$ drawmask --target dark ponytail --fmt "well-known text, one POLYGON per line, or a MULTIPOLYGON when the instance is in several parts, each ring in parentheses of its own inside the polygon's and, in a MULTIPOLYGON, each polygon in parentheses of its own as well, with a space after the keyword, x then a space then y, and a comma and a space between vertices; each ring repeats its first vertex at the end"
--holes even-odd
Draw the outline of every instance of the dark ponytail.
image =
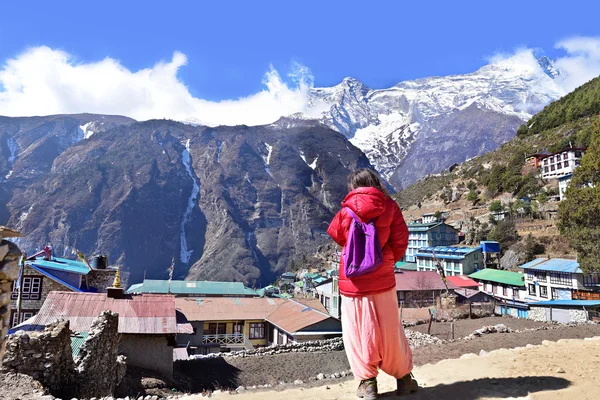
POLYGON ((373 187, 379 190, 388 197, 390 197, 390 195, 382 183, 378 175, 373 171, 369 169, 364 168, 355 171, 349 174, 348 179, 348 187, 349 191, 355 190, 360 187, 373 187))

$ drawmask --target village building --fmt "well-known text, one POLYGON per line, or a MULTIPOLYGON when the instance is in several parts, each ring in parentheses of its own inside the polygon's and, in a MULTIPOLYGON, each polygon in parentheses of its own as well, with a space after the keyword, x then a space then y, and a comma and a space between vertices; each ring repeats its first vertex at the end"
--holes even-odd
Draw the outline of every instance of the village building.
POLYGON ((573 323, 584 323, 589 321, 600 322, 600 300, 550 300, 531 303, 528 318, 534 320, 546 322, 573 323))
POLYGON ((178 324, 175 306, 175 297, 171 295, 128 295, 114 288, 110 293, 90 293, 55 291, 49 293, 43 305, 37 314, 20 325, 11 329, 10 334, 20 330, 31 331, 41 331, 47 325, 59 319, 69 320, 71 330, 81 339, 86 337, 94 320, 103 311, 107 310, 117 313, 119 317, 118 328, 120 335, 119 353, 127 356, 127 364, 156 371, 169 377, 173 374, 173 352, 176 334, 193 331, 191 325, 182 320, 178 324))
POLYGON ((316 295, 320 302, 331 316, 337 318, 341 318, 341 299, 338 282, 338 276, 334 275, 329 279, 319 284, 315 287, 316 295))
POLYGON ((499 304, 496 312, 503 315, 506 314, 521 318, 527 318, 528 305, 525 300, 527 293, 523 275, 522 273, 486 268, 469 275, 470 278, 481 284, 481 291, 494 297, 499 304))
POLYGON ((562 201, 566 198, 565 194, 569 184, 572 179, 572 174, 570 173, 565 175, 558 178, 559 186, 559 200, 562 201))
POLYGON ((457 288, 453 283, 448 281, 444 284, 442 278, 437 272, 431 271, 410 271, 405 270, 395 273, 396 287, 398 306, 403 305, 406 307, 425 307, 440 304, 441 295, 447 291, 451 293, 457 288))
POLYGON ((416 262, 416 254, 421 248, 426 247, 449 246, 458 243, 458 230, 451 226, 443 222, 433 222, 429 223, 411 223, 407 224, 409 235, 408 247, 403 261, 412 262, 416 262))
POLYGON ((480 288, 480 284, 466 275, 458 275, 454 276, 448 276, 446 279, 460 289, 470 289, 479 291, 480 288))
POLYGON ((581 159, 585 153, 586 149, 584 148, 567 148, 563 150, 546 156, 541 161, 541 170, 543 179, 555 179, 572 173, 580 164, 581 159))
POLYGON ((15 326, 32 317, 38 313, 50 292, 55 291, 90 292, 105 292, 107 287, 113 282, 116 272, 115 268, 108 267, 102 263, 93 262, 91 267, 78 261, 50 256, 48 260, 41 256, 31 258, 25 261, 22 272, 22 276, 19 289, 16 280, 12 285, 12 291, 10 308, 11 316, 11 326, 15 326), (19 292, 20 288, 21 294, 21 300, 20 315, 17 316, 19 292))
POLYGON ((189 354, 207 354, 217 352, 243 350, 275 344, 282 344, 324 339, 341 336, 341 325, 340 321, 323 312, 314 309, 297 301, 274 298, 176 298, 176 308, 183 314, 193 327, 193 334, 182 334, 177 336, 178 347, 187 347, 189 354))
POLYGON ((257 297, 258 293, 254 290, 244 286, 243 282, 226 282, 206 281, 154 280, 145 279, 142 283, 131 285, 126 293, 172 294, 178 297, 257 297))
POLYGON ((597 279, 597 276, 584 274, 576 260, 563 259, 557 258, 540 258, 520 266, 523 271, 528 294, 526 300, 531 301, 560 300, 570 300, 574 299, 589 300, 600 300, 600 285, 597 279))
POLYGON ((467 275, 483 267, 483 255, 481 251, 481 247, 471 248, 473 247, 445 246, 439 246, 435 247, 428 247, 420 248, 415 255, 417 267, 417 271, 437 271, 436 260, 440 262, 446 276, 467 275))

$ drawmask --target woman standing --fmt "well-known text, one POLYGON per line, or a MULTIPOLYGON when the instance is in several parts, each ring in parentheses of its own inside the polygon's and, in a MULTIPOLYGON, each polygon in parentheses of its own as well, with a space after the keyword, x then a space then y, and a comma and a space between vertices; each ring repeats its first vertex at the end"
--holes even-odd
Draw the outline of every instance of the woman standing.
POLYGON ((378 368, 397 378, 397 394, 404 396, 418 390, 418 384, 412 377, 412 354, 399 318, 394 267, 395 263, 403 257, 408 244, 408 230, 401 212, 395 201, 390 198, 377 175, 372 170, 361 169, 350 174, 349 179, 349 192, 342 203, 342 208, 334 218, 328 229, 328 233, 337 244, 344 247, 348 238, 349 228, 353 221, 353 216, 349 209, 365 224, 373 219, 383 254, 383 263, 374 271, 352 278, 346 276, 342 256, 340 261, 339 280, 339 287, 342 298, 342 317, 343 339, 345 348, 353 374, 360 382, 356 396, 370 400, 377 399, 377 382, 378 368))

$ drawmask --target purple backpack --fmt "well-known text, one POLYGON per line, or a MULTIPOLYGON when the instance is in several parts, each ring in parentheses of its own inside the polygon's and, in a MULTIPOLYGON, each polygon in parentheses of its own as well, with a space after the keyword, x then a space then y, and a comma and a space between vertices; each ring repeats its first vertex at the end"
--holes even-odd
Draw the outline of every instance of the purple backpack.
POLYGON ((344 268, 346 277, 353 278, 375 271, 383 262, 383 255, 381 246, 379 241, 375 224, 375 220, 372 220, 367 223, 363 223, 351 209, 346 207, 347 212, 354 219, 350 226, 346 245, 343 254, 344 268))

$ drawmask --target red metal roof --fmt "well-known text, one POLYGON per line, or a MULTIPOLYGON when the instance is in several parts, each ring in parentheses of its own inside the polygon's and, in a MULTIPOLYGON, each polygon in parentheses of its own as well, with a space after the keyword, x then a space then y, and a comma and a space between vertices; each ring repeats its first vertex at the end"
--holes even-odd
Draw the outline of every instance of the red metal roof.
MULTIPOLYGON (((441 277, 436 271, 413 271, 403 270, 400 272, 396 272, 395 276, 396 282, 396 291, 409 291, 432 290, 444 290, 445 287, 441 277)), ((458 288, 451 281, 447 281, 448 289, 452 290, 458 288)))
POLYGON ((451 276, 447 277, 447 280, 451 282, 455 285, 460 288, 471 288, 478 289, 480 285, 479 283, 472 279, 467 276, 461 275, 457 275, 459 276, 451 276))
POLYGON ((51 292, 47 297, 39 313, 28 322, 35 325, 46 325, 60 318, 69 320, 71 330, 78 332, 88 332, 93 321, 102 311, 109 310, 119 314, 119 324, 118 329, 119 333, 134 334, 174 334, 179 332, 176 317, 174 295, 145 295, 127 296, 121 299, 110 298, 104 293, 51 292))
POLYGON ((292 333, 333 317, 326 313, 318 311, 307 305, 291 300, 286 300, 274 298, 238 298, 226 297, 216 298, 204 297, 202 298, 176 298, 175 302, 178 310, 190 321, 210 321, 265 320, 288 332, 292 333))
POLYGON ((277 308, 284 300, 275 298, 246 298, 224 297, 213 297, 191 298, 186 297, 184 298, 176 298, 175 302, 177 310, 184 314, 188 321, 213 321, 236 320, 263 320, 277 308))
POLYGON ((330 315, 317 311, 312 308, 294 301, 289 300, 282 304, 271 314, 267 317, 267 321, 273 324, 289 333, 293 333, 325 320, 332 318, 330 315))

